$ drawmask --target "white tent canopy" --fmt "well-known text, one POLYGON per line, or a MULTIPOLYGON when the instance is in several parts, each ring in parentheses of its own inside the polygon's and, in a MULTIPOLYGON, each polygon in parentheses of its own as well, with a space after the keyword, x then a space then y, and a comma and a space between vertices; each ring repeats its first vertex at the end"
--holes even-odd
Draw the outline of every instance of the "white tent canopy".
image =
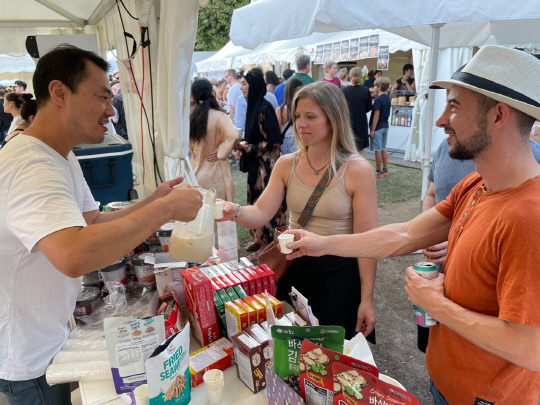
POLYGON ((245 48, 241 46, 235 46, 231 41, 223 48, 210 58, 197 63, 197 67, 198 71, 220 70, 231 68, 240 68, 242 63, 247 64, 257 64, 268 62, 275 64, 279 62, 284 62, 293 63, 299 51, 306 54, 310 54, 318 45, 346 40, 363 36, 377 34, 379 35, 379 43, 385 45, 389 45, 389 52, 393 53, 397 51, 407 51, 413 49, 429 49, 426 46, 388 32, 380 30, 355 30, 351 31, 347 31, 328 33, 329 34, 316 32, 304 38, 277 41, 273 43, 260 45, 254 49, 245 48))
POLYGON ((188 153, 187 147, 189 114, 185 89, 190 69, 196 30, 199 2, 195 0, 183 0, 162 2, 158 0, 124 0, 123 5, 136 17, 140 17, 142 4, 151 5, 149 24, 151 58, 148 49, 140 46, 129 64, 119 9, 123 16, 125 30, 130 33, 140 42, 140 28, 138 22, 130 18, 122 5, 116 6, 115 0, 87 0, 83 1, 61 0, 19 0, 3 2, 0 18, 0 54, 18 56, 27 55, 25 44, 28 35, 96 34, 103 57, 107 50, 116 49, 128 130, 134 152, 133 171, 139 182, 138 190, 141 198, 151 192, 156 186, 154 171, 159 170, 164 180, 183 174, 193 181, 189 165, 183 163, 188 153), (139 94, 143 95, 146 114, 141 110, 141 102, 139 94), (150 84, 149 58, 151 59, 153 79, 150 84), (152 163, 156 154, 157 168, 152 163), (153 102, 154 114, 150 111, 153 102), (158 26, 158 15, 162 28, 158 26), (135 82, 140 90, 135 90, 135 82))
MULTIPOLYGON (((375 2, 367 0, 350 1, 346 0, 305 0, 300 3, 287 0, 266 0, 253 3, 235 11, 232 20, 230 37, 234 44, 252 48, 262 43, 290 38, 300 38, 309 35, 315 31, 326 32, 341 30, 381 28, 417 42, 430 45, 433 53, 429 58, 429 73, 427 84, 439 77, 438 60, 440 48, 481 46, 490 38, 503 45, 526 44, 530 47, 539 48, 535 44, 540 43, 540 8, 535 0, 511 5, 503 0, 444 0, 425 2, 415 1, 404 4, 399 0, 387 0, 383 2, 375 2), (265 25, 253 24, 253 21, 265 21, 265 25)), ((416 129, 422 127, 426 131, 419 137, 425 140, 423 161, 424 179, 422 196, 427 189, 427 171, 432 151, 431 143, 435 100, 435 90, 429 90, 429 101, 423 117, 424 125, 419 125, 417 116, 416 129)), ((458 69, 461 57, 448 60, 454 70, 458 69)))

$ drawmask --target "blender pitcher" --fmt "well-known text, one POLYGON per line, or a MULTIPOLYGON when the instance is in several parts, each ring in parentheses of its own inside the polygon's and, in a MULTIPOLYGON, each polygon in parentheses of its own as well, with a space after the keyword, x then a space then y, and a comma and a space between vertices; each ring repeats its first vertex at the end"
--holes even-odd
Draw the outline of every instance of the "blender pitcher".
POLYGON ((203 197, 203 204, 194 220, 188 223, 176 221, 174 226, 169 244, 169 253, 172 258, 198 264, 203 263, 208 259, 211 254, 213 245, 214 223, 214 210, 216 198, 216 190, 212 189, 206 190, 201 188, 197 188, 201 193, 203 197))

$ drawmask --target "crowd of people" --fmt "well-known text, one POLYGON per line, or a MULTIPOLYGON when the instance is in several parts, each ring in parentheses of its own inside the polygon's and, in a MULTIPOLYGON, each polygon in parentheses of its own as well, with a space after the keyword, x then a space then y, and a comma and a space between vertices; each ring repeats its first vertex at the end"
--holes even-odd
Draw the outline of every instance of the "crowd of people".
MULTIPOLYGON (((272 240, 275 227, 287 224, 293 237, 290 268, 278 284, 278 298, 288 301, 292 285, 306 296, 321 324, 343 325, 348 339, 360 332, 375 344, 374 286, 377 260, 423 249, 426 259, 443 265, 437 278, 427 281, 410 269, 406 269, 406 290, 410 301, 430 314, 440 323, 419 336, 419 348, 425 350, 434 404, 536 404, 540 390, 540 321, 537 298, 540 285, 537 269, 539 244, 540 146, 530 138, 534 122, 540 119, 540 60, 522 51, 487 45, 449 79, 433 82, 434 88, 447 90, 446 107, 436 124, 449 136, 437 153, 422 214, 406 223, 377 227, 377 178, 389 176, 384 145, 388 130, 390 79, 373 72, 374 98, 354 68, 341 78, 335 64, 326 65, 324 80, 315 83, 309 74, 309 56, 297 58, 297 72, 288 71, 289 79, 283 84, 256 67, 239 75, 232 69, 224 77, 227 86, 197 78, 191 86, 190 149, 197 179, 203 187, 214 187, 225 201, 223 217, 251 230, 251 250, 257 251, 272 240), (232 174, 228 159, 233 150, 247 176, 247 206, 234 204, 232 174), (362 155, 367 141, 376 154, 376 173, 362 155), (281 105, 273 92, 283 93, 281 105), (513 75, 529 81, 508 80, 513 75), (364 114, 372 110, 370 122, 364 114)), ((11 404, 69 404, 69 384, 47 385, 44 374, 48 364, 67 339, 67 324, 80 288, 79 276, 107 266, 144 241, 158 227, 170 220, 193 221, 202 203, 200 193, 177 179, 162 183, 151 196, 121 211, 99 213, 72 148, 81 143, 102 143, 107 123, 114 115, 115 82, 109 82, 107 61, 90 52, 64 44, 39 59, 33 79, 36 110, 24 109, 33 97, 24 93, 4 95, 4 110, 19 118, 1 151, 0 167, 0 253, 5 261, 0 293, 0 353, 0 387, 11 404), (28 295, 29 284, 41 286, 28 295)), ((404 86, 414 92, 407 64, 394 87, 404 86)))

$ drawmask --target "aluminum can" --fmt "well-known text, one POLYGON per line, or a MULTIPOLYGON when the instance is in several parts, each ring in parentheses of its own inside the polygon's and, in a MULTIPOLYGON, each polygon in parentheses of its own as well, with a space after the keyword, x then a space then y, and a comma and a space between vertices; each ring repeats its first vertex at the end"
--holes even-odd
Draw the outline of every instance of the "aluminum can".
MULTIPOLYGON (((418 262, 413 266, 413 270, 418 274, 424 278, 430 280, 436 278, 438 275, 438 270, 439 266, 437 264, 429 262, 418 262)), ((414 308, 414 316, 416 323, 422 327, 430 328, 438 324, 438 322, 434 318, 429 315, 423 310, 415 305, 414 308)))

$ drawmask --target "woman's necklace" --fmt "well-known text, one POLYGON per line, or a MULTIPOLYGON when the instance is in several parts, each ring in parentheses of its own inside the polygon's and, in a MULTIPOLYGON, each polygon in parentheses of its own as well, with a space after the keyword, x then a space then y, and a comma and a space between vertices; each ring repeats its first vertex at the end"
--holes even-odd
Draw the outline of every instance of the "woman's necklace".
POLYGON ((310 167, 314 172, 314 173, 317 177, 322 169, 323 170, 327 165, 328 167, 329 162, 328 162, 320 169, 315 169, 311 164, 309 158, 308 152, 306 149, 306 155, 308 163, 310 167))

